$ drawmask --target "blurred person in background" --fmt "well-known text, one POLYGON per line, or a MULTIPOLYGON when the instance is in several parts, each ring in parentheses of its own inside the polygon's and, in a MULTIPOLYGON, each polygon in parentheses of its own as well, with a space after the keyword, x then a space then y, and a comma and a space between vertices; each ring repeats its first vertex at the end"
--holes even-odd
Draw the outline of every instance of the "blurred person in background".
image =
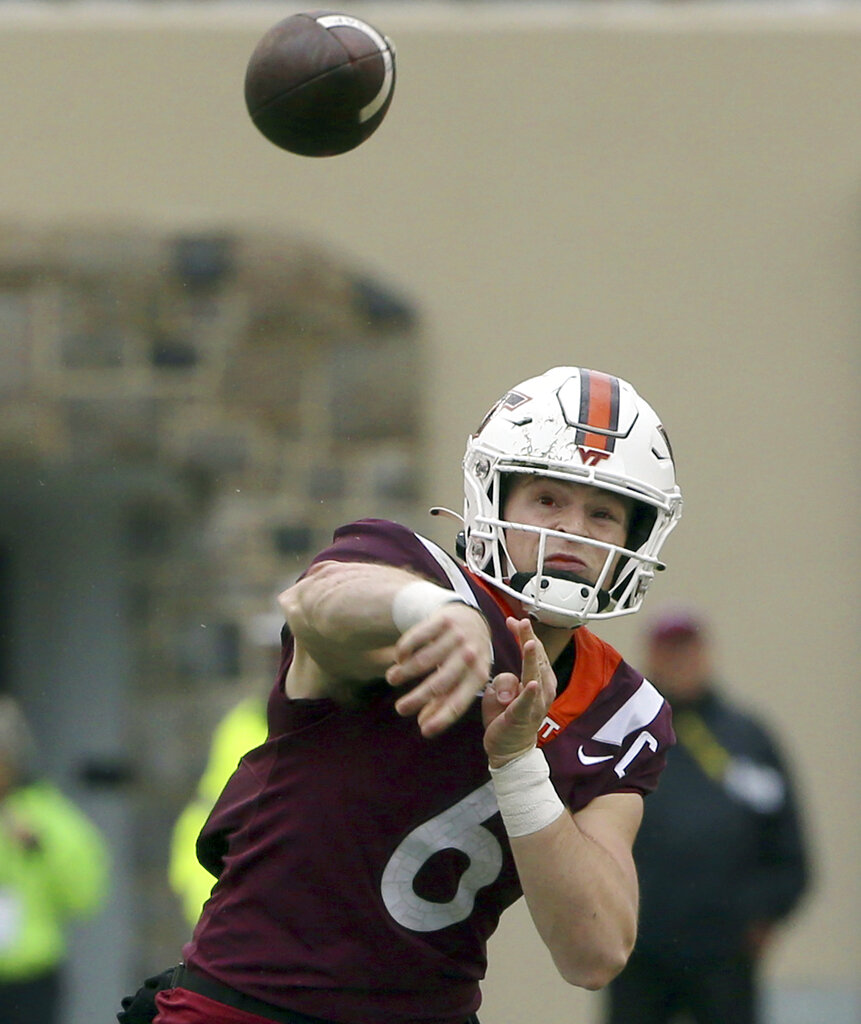
POLYGON ((108 878, 108 853, 99 831, 55 785, 33 774, 34 744, 19 705, 9 696, 0 696, 0 1023, 5 1024, 59 1024, 63 993, 63 966, 67 956, 67 936, 73 922, 94 914, 104 900, 108 878))
POLYGON ((169 867, 169 881, 171 888, 180 900, 184 916, 190 925, 195 925, 217 879, 198 862, 196 850, 197 838, 225 784, 236 769, 242 756, 264 742, 266 738, 266 702, 263 696, 250 696, 244 698, 228 711, 218 723, 213 733, 206 766, 192 800, 184 807, 175 824, 171 839, 169 867))
POLYGON ((657 791, 646 801, 643 823, 633 850, 641 884, 640 926, 634 954, 609 989, 607 1024, 665 1024, 678 1020, 692 1020, 698 1024, 755 1024, 758 1020, 759 972, 778 925, 795 909, 808 884, 808 859, 792 781, 772 732, 732 701, 717 683, 710 630, 703 616, 691 608, 666 609, 646 630, 643 672, 671 703, 677 744, 671 751, 657 791))
MULTIPOLYGON (((191 926, 196 923, 217 879, 198 861, 196 846, 197 839, 218 797, 244 755, 263 743, 267 736, 266 699, 269 683, 260 683, 259 692, 248 693, 224 714, 213 731, 205 767, 193 797, 178 816, 171 837, 168 871, 169 885, 180 901, 184 917, 191 926)), ((253 617, 247 628, 247 638, 251 644, 271 654, 273 673, 277 668, 280 658, 282 617, 276 614, 261 614, 253 617)))

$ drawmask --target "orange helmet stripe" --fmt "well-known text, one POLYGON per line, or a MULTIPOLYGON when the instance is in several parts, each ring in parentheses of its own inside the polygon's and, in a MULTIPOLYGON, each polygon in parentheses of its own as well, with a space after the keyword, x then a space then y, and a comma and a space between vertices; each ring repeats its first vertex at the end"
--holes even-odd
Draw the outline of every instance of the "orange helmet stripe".
POLYGON ((581 370, 581 396, 580 421, 583 427, 592 427, 601 433, 586 430, 581 427, 578 443, 593 449, 613 451, 615 438, 609 435, 618 429, 619 401, 619 387, 617 378, 601 372, 581 370))

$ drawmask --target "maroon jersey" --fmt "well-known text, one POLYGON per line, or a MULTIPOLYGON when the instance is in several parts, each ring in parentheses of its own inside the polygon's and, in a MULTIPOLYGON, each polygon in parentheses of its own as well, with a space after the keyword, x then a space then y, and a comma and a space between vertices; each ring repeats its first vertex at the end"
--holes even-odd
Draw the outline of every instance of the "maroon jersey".
MULTIPOLYGON (((479 982, 486 970, 485 947, 502 911, 522 894, 497 806, 484 752, 480 700, 450 729, 434 739, 423 738, 414 718, 401 718, 393 708, 399 692, 380 682, 351 707, 327 699, 292 700, 284 694, 284 679, 292 654, 292 639, 286 632, 282 665, 269 702, 269 740, 243 758, 209 818, 197 845, 201 861, 220 878, 184 953, 185 962, 232 987, 267 1002, 345 1024, 461 1024, 480 1005, 479 982)), ((572 811, 601 794, 654 789, 672 734, 668 707, 654 688, 599 639, 582 627, 556 665, 561 692, 543 725, 540 736, 556 788, 572 811)), ((332 545, 315 560, 370 561, 411 568, 456 591, 483 611, 491 627, 495 671, 521 672, 520 648, 505 626, 506 609, 495 596, 433 543, 392 522, 367 520, 337 530, 332 545)))

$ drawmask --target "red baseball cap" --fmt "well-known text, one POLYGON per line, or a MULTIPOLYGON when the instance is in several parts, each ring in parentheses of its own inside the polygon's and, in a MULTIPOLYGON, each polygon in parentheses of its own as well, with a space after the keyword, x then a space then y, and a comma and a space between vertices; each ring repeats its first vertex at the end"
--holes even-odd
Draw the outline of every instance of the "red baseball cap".
POLYGON ((653 641, 666 641, 690 639, 701 637, 705 635, 706 629, 704 618, 697 612, 689 608, 667 609, 656 617, 646 630, 648 638, 653 641))

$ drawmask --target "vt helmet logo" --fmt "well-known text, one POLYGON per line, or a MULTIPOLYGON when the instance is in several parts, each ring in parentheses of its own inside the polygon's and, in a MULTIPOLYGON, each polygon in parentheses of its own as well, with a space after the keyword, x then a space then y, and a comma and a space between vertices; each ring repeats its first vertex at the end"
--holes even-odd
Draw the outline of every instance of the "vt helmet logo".
POLYGON ((581 459, 585 465, 594 466, 610 456, 611 452, 588 448, 577 445, 577 451, 579 452, 581 459))

